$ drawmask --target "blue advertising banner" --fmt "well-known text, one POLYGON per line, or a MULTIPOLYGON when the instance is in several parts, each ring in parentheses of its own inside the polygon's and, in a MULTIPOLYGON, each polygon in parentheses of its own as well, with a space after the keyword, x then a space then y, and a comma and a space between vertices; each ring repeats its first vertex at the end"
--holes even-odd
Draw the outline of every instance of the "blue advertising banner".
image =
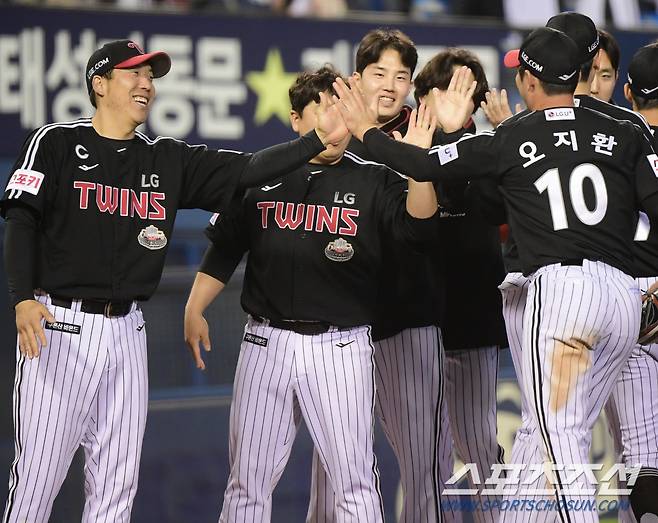
MULTIPOLYGON (((51 121, 67 121, 93 112, 84 85, 84 69, 90 54, 107 40, 129 37, 149 50, 164 50, 172 56, 173 65, 170 74, 156 82, 158 95, 147 124, 147 134, 172 136, 194 143, 239 150, 254 150, 290 138, 288 90, 297 73, 329 62, 345 74, 353 72, 353 58, 356 46, 364 34, 376 25, 359 22, 335 22, 284 18, 149 14, 117 12, 86 12, 11 6, 0 8, 0 124, 4 136, 0 143, 0 157, 15 157, 27 131, 51 121)), ((464 46, 474 50, 483 62, 492 85, 499 85, 501 61, 500 52, 518 43, 520 36, 499 28, 416 25, 402 27, 418 45, 421 66, 433 55, 448 45, 464 46)))

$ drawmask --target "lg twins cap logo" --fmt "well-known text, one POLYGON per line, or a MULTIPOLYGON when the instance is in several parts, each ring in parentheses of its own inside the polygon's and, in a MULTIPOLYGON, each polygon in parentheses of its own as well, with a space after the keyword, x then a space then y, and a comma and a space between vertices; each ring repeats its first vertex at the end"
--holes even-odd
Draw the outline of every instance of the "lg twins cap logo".
POLYGON ((140 54, 144 54, 144 52, 142 48, 137 44, 136 43, 131 41, 126 45, 130 48, 136 49, 140 54))
POLYGON ((354 250, 351 244, 342 238, 338 238, 328 244, 324 251, 327 258, 333 261, 342 262, 350 260, 354 254, 354 250))
POLYGON ((19 198, 23 192, 26 192, 36 196, 40 189, 44 179, 44 174, 38 171, 21 169, 17 169, 12 175, 6 187, 6 191, 11 191, 8 198, 19 198))
POLYGON ((163 231, 152 225, 150 225, 141 230, 138 236, 138 242, 144 247, 150 250, 158 250, 164 248, 167 243, 167 238, 163 231))

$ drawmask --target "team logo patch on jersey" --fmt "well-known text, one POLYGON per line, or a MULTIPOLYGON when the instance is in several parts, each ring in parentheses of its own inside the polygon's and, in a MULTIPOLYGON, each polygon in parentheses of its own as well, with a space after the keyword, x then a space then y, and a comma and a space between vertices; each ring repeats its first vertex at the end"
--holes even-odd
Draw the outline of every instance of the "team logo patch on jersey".
POLYGON ((438 155, 441 166, 458 158, 459 155, 456 143, 443 146, 439 147, 438 151, 438 155))
POLYGON ((246 332, 244 336, 244 341, 250 343, 264 347, 266 347, 268 343, 268 339, 251 333, 246 332))
POLYGON ((654 154, 650 154, 652 155, 647 155, 647 160, 648 160, 655 175, 658 177, 658 155, 654 154))
POLYGON ((81 326, 79 325, 62 322, 55 322, 51 323, 46 321, 45 325, 45 329, 49 330, 62 332, 66 333, 79 335, 81 331, 81 326))
POLYGON ((575 120, 575 114, 573 108, 559 108, 557 109, 549 109, 545 110, 545 117, 547 121, 568 120, 575 120))
POLYGON ((37 195, 43 182, 45 176, 43 173, 33 170, 17 169, 12 175, 7 185, 6 190, 7 191, 11 190, 27 192, 34 195, 37 195))
POLYGON ((164 248, 167 244, 167 239, 163 231, 152 225, 149 226, 141 230, 137 238, 140 245, 150 250, 156 250, 164 248))
POLYGON ((332 261, 343 262, 350 260, 354 254, 354 250, 351 244, 342 238, 339 238, 329 243, 325 249, 325 256, 332 261))

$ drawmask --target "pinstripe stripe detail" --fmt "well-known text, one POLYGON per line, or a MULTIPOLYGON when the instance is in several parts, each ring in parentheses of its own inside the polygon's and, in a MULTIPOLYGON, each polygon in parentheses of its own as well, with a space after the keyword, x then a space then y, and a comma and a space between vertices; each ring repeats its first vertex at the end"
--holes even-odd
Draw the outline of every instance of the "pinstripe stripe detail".
MULTIPOLYGON (((535 294, 533 298, 534 303, 531 330, 532 369, 536 412, 540 432, 550 459, 553 464, 557 464, 554 452, 548 431, 547 420, 544 409, 543 396, 543 382, 541 374, 541 366, 539 341, 540 331, 541 303, 541 274, 535 278, 535 294)), ((572 522, 566 506, 566 498, 561 492, 563 488, 559 472, 555 470, 555 476, 557 481, 556 490, 556 494, 558 513, 562 522, 572 522), (560 505, 561 498, 565 504, 564 513, 560 505)))
POLYGON ((439 366, 439 380, 438 395, 435 407, 433 428, 434 432, 433 436, 435 440, 432 457, 432 471, 433 497, 436 514, 436 519, 437 523, 443 523, 443 516, 441 504, 441 495, 439 482, 441 461, 439 458, 440 436, 440 427, 441 411, 444 399, 445 379, 443 370, 444 368, 444 353, 442 349, 442 342, 438 327, 434 327, 434 333, 436 340, 436 345, 438 350, 439 366))
POLYGON ((15 449, 15 457, 10 470, 10 486, 4 514, 3 523, 7 523, 12 510, 18 482, 18 469, 17 465, 22 453, 21 436, 20 409, 21 399, 20 388, 22 384, 23 373, 26 357, 19 351, 17 342, 17 369, 14 386, 14 413, 15 449))
MULTIPOLYGON (((371 326, 367 326, 367 337, 368 343, 371 349, 371 353, 370 357, 372 366, 371 365, 372 377, 372 393, 371 400, 372 404, 371 411, 371 441, 374 441, 374 427, 375 415, 376 393, 376 384, 374 352, 375 348, 372 340, 371 331, 371 326)), ((380 475, 378 470, 376 454, 373 449, 372 454, 373 458, 372 469, 375 479, 375 487, 379 500, 379 507, 381 519, 384 522, 384 509, 381 491, 380 475)))

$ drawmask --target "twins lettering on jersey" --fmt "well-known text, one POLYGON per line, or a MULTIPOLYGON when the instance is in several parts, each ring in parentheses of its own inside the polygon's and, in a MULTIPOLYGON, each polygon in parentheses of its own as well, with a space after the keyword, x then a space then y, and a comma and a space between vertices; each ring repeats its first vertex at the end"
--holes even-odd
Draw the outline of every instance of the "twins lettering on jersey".
POLYGON ((305 231, 326 232, 349 236, 356 236, 358 229, 358 225, 355 219, 359 216, 360 210, 351 208, 334 206, 330 207, 322 205, 269 201, 262 201, 257 203, 257 207, 261 212, 261 224, 264 229, 268 228, 270 214, 272 210, 273 223, 281 229, 288 229, 295 230, 303 225, 305 231))
POLYGON ((146 191, 137 192, 132 189, 120 188, 93 182, 79 181, 74 181, 73 188, 79 190, 79 209, 88 209, 90 199, 95 200, 96 206, 99 211, 114 214, 118 208, 120 216, 133 217, 136 213, 141 219, 158 220, 166 220, 166 210, 164 206, 166 194, 162 192, 146 191))

